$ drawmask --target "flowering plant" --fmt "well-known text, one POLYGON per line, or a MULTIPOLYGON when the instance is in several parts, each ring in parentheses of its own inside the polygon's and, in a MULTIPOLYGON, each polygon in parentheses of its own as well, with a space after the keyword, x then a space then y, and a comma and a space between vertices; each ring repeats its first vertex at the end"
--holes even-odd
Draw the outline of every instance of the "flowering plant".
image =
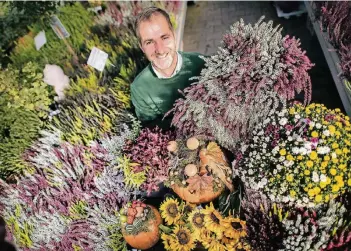
POLYGON ((349 118, 341 113, 340 109, 330 110, 323 105, 317 104, 312 104, 306 107, 296 103, 288 109, 284 109, 279 112, 273 110, 266 119, 253 130, 253 139, 248 143, 243 143, 233 164, 234 175, 241 177, 247 187, 265 192, 274 202, 296 202, 298 206, 313 206, 317 204, 327 202, 350 188, 351 184, 351 172, 346 168, 350 165, 351 157, 350 147, 351 143, 351 128, 349 118))
POLYGON ((308 71, 313 65, 301 49, 299 40, 288 36, 282 37, 280 26, 274 27, 272 21, 265 23, 262 18, 254 25, 249 24, 245 25, 243 20, 232 25, 230 31, 223 38, 223 47, 218 50, 217 54, 204 59, 206 65, 199 77, 199 82, 185 89, 183 98, 177 100, 173 108, 174 116, 172 122, 176 127, 179 134, 185 136, 197 134, 204 134, 211 140, 215 139, 222 146, 231 150, 244 139, 249 137, 253 127, 262 121, 269 112, 285 105, 286 101, 294 99, 296 93, 304 93, 304 103, 309 104, 311 97, 311 83, 308 71))
POLYGON ((160 209, 161 215, 164 219, 167 226, 160 225, 163 232, 161 236, 166 250, 183 251, 193 250, 197 244, 204 246, 208 251, 223 250, 229 250, 233 251, 238 250, 249 250, 249 246, 242 240, 246 235, 246 222, 232 216, 224 217, 214 208, 212 203, 204 208, 195 206, 172 198, 168 198, 161 204, 160 209))
POLYGON ((153 191, 158 191, 158 184, 167 180, 168 178, 168 162, 169 158, 167 149, 167 145, 170 140, 174 139, 174 135, 170 131, 166 132, 162 132, 162 130, 156 127, 157 128, 151 129, 146 128, 141 130, 139 136, 133 141, 128 141, 124 147, 123 153, 134 162, 139 164, 133 169, 136 173, 148 170, 146 171, 146 180, 142 187, 149 194, 153 191))

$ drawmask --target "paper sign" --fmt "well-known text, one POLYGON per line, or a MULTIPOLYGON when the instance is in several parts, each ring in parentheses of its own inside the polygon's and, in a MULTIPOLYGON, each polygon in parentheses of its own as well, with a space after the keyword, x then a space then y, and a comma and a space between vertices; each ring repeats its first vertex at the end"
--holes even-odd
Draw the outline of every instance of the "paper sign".
POLYGON ((88 8, 88 10, 96 13, 97 15, 98 13, 98 12, 102 10, 102 7, 100 6, 99 6, 92 8, 88 8))
POLYGON ((56 15, 53 15, 51 18, 51 20, 50 25, 58 37, 61 39, 69 37, 70 35, 59 19, 56 15))
POLYGON ((88 59, 88 65, 89 65, 96 69, 100 71, 103 71, 104 68, 108 57, 108 54, 101 50, 95 47, 93 47, 93 48, 88 59))
POLYGON ((46 38, 45 31, 42 31, 38 33, 37 36, 36 35, 34 39, 35 45, 37 50, 39 51, 42 46, 46 44, 47 40, 46 38))

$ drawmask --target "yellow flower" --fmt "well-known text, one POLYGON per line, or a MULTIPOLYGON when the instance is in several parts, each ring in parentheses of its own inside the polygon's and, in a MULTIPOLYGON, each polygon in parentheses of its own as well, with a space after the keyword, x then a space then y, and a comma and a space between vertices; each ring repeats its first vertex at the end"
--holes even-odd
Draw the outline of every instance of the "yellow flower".
POLYGON ((346 148, 342 148, 344 149, 342 150, 344 154, 345 153, 346 154, 350 152, 351 151, 346 148))
POLYGON ((177 222, 180 218, 181 217, 179 204, 177 200, 171 198, 167 198, 161 205, 160 207, 161 215, 165 220, 167 225, 171 225, 177 222))
POLYGON ((349 187, 350 185, 351 187, 351 178, 350 179, 349 178, 347 182, 349 187))
POLYGON ((293 107, 289 109, 289 114, 291 115, 295 114, 295 109, 293 107))
POLYGON ((314 190, 314 192, 316 195, 320 193, 321 189, 319 187, 315 187, 314 190))
POLYGON ((335 126, 331 125, 330 126, 329 124, 328 129, 331 135, 333 135, 334 134, 336 130, 335 126))
POLYGON ((340 161, 336 158, 333 158, 332 161, 334 164, 338 163, 340 161))
POLYGON ((312 197, 316 194, 315 193, 314 189, 309 189, 308 191, 308 195, 311 197, 312 197))
POLYGON ((330 196, 329 195, 325 195, 325 202, 328 202, 330 198, 330 196))
POLYGON ((337 172, 336 169, 332 168, 331 170, 330 168, 330 173, 331 175, 335 176, 337 172))
POLYGON ((331 179, 328 177, 327 176, 326 183, 329 185, 331 183, 331 179))
POLYGON ((239 218, 235 218, 230 216, 228 217, 227 217, 223 220, 224 224, 224 235, 225 237, 239 240, 240 237, 242 237, 246 236, 246 223, 245 221, 241 221, 239 218))
POLYGON ((315 197, 315 201, 318 203, 321 202, 323 198, 322 195, 318 195, 315 197))
POLYGON ((171 250, 184 251, 189 251, 195 248, 195 243, 190 231, 190 230, 184 227, 178 225, 174 228, 172 236, 173 237, 170 241, 170 244, 171 250))
POLYGON ((286 156, 286 150, 284 148, 279 151, 280 155, 284 156, 285 154, 286 156))
POLYGON ((337 185, 332 185, 332 192, 335 193, 339 191, 340 187, 337 185))
POLYGON ((302 160, 303 158, 303 156, 302 155, 298 155, 297 158, 298 160, 302 160))
POLYGON ((296 192, 294 190, 290 190, 290 196, 295 197, 296 196, 296 192))
POLYGON ((311 134, 312 137, 317 138, 319 136, 318 133, 319 132, 313 131, 311 134))
POLYGON ((343 183, 343 177, 339 175, 337 175, 336 177, 335 175, 335 180, 339 183, 343 183))
POLYGON ((293 156, 289 154, 289 156, 288 154, 286 158, 289 162, 290 161, 294 160, 294 157, 293 156))
POLYGON ((171 239, 174 238, 170 235, 163 233, 162 232, 161 238, 163 242, 164 248, 167 250, 171 250, 171 239))
POLYGON ((330 159, 330 156, 326 155, 325 157, 324 155, 324 160, 327 161, 331 160, 330 159))
POLYGON ((293 176, 294 175, 290 174, 286 176, 286 180, 289 182, 292 182, 293 180, 293 176))
POLYGON ((323 161, 321 164, 322 169, 323 168, 327 167, 328 163, 329 162, 323 161))
POLYGON ((308 176, 309 174, 310 176, 310 171, 308 170, 304 170, 304 174, 308 176))
POLYGON ((346 164, 341 164, 337 167, 341 170, 344 171, 346 168, 346 164))
POLYGON ((308 160, 306 163, 306 166, 309 168, 313 167, 313 161, 308 160))
POLYGON ((201 231, 205 226, 204 221, 204 219, 205 215, 200 211, 202 210, 195 209, 189 214, 188 219, 188 221, 194 231, 194 233, 193 234, 196 239, 201 240, 199 239, 201 231))
POLYGON ((205 215, 205 219, 204 217, 205 223, 205 227, 216 233, 217 237, 220 238, 222 237, 223 233, 223 218, 219 212, 213 207, 213 203, 211 202, 209 206, 205 206, 207 207, 202 211, 205 215))
POLYGON ((318 156, 317 152, 315 151, 311 151, 310 155, 310 159, 315 160, 318 156))
POLYGON ((332 148, 335 149, 339 147, 339 145, 338 144, 334 142, 332 145, 332 148))
POLYGON ((336 154, 341 155, 342 153, 343 152, 339 149, 337 149, 335 150, 336 154))
POLYGON ((319 184, 321 188, 325 188, 327 185, 327 183, 322 181, 319 183, 319 184))

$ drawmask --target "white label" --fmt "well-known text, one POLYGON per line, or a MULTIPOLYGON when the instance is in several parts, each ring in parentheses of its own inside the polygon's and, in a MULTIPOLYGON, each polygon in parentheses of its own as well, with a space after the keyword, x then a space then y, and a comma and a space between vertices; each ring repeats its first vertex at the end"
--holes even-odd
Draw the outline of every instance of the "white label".
POLYGON ((39 51, 42 46, 46 44, 47 40, 46 38, 45 31, 42 31, 38 33, 37 36, 36 35, 34 39, 35 45, 37 50, 39 51))
POLYGON ((93 48, 88 59, 88 65, 89 65, 96 69, 100 71, 103 71, 104 68, 107 60, 108 58, 108 54, 101 50, 95 47, 93 47, 93 48))
POLYGON ((63 25, 59 18, 55 15, 51 17, 51 21, 50 25, 58 37, 61 39, 69 37, 70 35, 66 29, 63 25))

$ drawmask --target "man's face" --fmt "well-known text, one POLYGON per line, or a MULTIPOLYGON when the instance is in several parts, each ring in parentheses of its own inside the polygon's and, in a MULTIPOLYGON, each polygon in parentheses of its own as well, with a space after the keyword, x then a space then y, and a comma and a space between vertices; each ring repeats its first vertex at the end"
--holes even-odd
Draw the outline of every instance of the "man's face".
POLYGON ((153 64, 156 69, 163 71, 173 71, 176 66, 176 47, 174 33, 170 28, 165 17, 160 14, 155 14, 149 20, 141 22, 139 26, 139 32, 141 40, 140 42, 140 46, 142 50, 145 54, 149 61, 153 64))

